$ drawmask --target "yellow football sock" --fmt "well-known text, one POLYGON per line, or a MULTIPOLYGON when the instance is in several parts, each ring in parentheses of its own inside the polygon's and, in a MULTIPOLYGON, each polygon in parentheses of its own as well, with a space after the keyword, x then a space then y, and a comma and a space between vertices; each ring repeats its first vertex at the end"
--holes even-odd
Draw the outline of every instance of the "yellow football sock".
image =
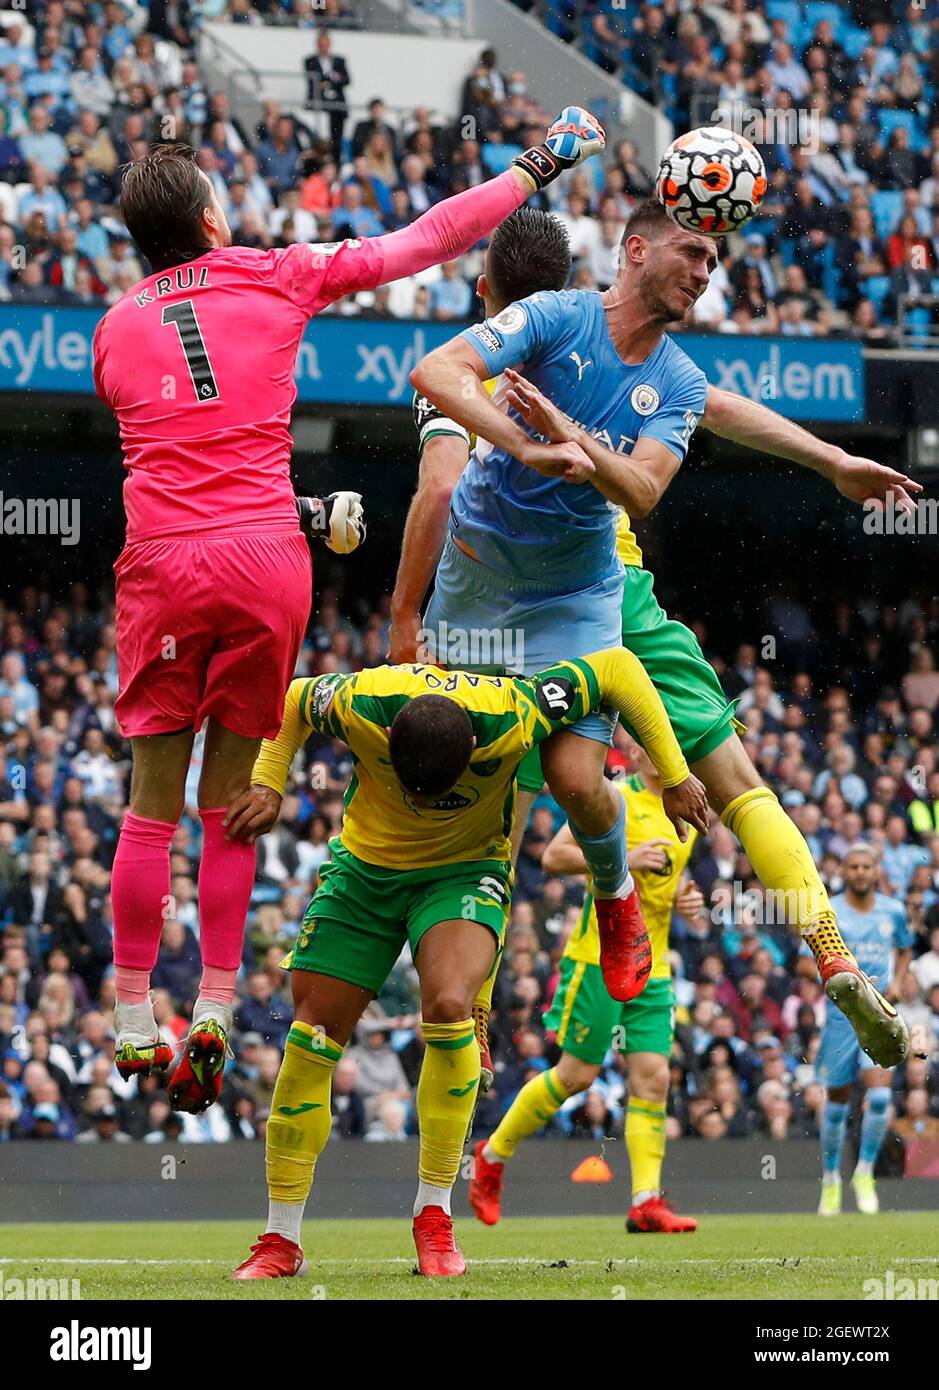
POLYGON ((326 1144, 331 1128, 330 1094, 332 1074, 343 1048, 309 1025, 295 1021, 290 1029, 272 1100, 266 1135, 266 1161, 268 1190, 272 1201, 293 1204, 304 1203, 312 1185, 316 1161, 326 1144))
POLYGON ((538 1075, 524 1085, 487 1143, 502 1160, 513 1156, 517 1145, 521 1140, 535 1133, 555 1115, 569 1097, 558 1078, 556 1067, 538 1075))
POLYGON ((796 926, 809 945, 819 966, 828 955, 837 954, 853 961, 853 957, 842 938, 835 915, 805 839, 768 788, 762 787, 748 790, 728 805, 720 819, 737 836, 764 888, 778 895, 776 904, 783 909, 787 922, 796 926))
POLYGON ((446 1025, 423 1022, 422 1031, 427 1045, 417 1091, 417 1107, 420 1133, 419 1174, 421 1182, 448 1189, 455 1183, 469 1123, 476 1099, 480 1073, 480 1057, 472 1018, 446 1025))
POLYGON ((628 1102, 625 1125, 625 1135, 630 1164, 632 1194, 661 1191, 661 1177, 666 1145, 666 1105, 662 1103, 631 1097, 628 1102))

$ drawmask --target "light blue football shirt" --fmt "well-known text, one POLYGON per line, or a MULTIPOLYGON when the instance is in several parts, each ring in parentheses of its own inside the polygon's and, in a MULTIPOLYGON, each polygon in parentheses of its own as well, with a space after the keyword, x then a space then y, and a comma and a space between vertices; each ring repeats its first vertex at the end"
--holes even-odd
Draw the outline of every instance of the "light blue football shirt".
POLYGON ((873 909, 868 912, 861 912, 849 905, 846 895, 842 893, 832 899, 832 906, 837 915, 839 928, 846 943, 856 958, 860 969, 869 976, 876 976, 876 987, 882 993, 886 992, 893 979, 896 953, 913 945, 914 938, 909 928, 903 904, 898 900, 880 893, 875 894, 873 909))
MULTIPOLYGON (((533 294, 461 334, 485 362, 488 376, 496 377, 507 367, 516 367, 565 413, 613 451, 628 455, 640 437, 657 439, 682 460, 706 405, 707 379, 668 334, 641 364, 627 365, 612 344, 600 293, 567 290, 533 294)), ((616 549, 616 525, 619 512, 591 483, 572 485, 543 475, 480 439, 453 493, 451 503, 451 532, 485 564, 497 571, 564 590, 577 590, 622 572, 616 549)), ((508 386, 500 381, 493 398, 499 405, 508 386)), ((525 427, 515 411, 510 416, 525 427)))

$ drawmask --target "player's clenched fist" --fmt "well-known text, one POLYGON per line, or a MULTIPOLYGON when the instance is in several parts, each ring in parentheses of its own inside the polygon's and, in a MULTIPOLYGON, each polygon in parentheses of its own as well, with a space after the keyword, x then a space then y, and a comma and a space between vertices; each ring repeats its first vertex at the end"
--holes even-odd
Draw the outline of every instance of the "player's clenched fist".
POLYGON ((268 832, 275 824, 279 815, 282 801, 281 795, 267 786, 254 785, 241 793, 233 800, 223 821, 227 840, 240 840, 252 845, 258 837, 268 832))
POLYGON ((566 106, 550 126, 544 143, 530 148, 513 160, 513 166, 525 173, 534 185, 539 191, 552 182, 562 173, 605 148, 605 133, 597 119, 586 109, 576 106, 566 106))
POLYGON ((323 499, 312 497, 298 497, 296 501, 302 530, 310 538, 322 537, 329 548, 338 554, 348 554, 357 549, 365 539, 367 532, 361 493, 351 491, 338 491, 323 499))
POLYGON ((393 607, 390 627, 388 660, 390 664, 417 663, 435 665, 424 641, 424 630, 421 615, 417 610, 397 610, 393 607))

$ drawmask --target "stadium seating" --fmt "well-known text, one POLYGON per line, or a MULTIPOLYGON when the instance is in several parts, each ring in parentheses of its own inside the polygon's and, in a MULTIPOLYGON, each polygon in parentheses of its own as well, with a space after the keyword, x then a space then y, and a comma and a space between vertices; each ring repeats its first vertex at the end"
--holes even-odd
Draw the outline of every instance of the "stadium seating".
POLYGON ((894 229, 902 211, 903 205, 903 195, 901 190, 873 190, 871 194, 871 207, 877 234, 882 238, 886 238, 894 229))

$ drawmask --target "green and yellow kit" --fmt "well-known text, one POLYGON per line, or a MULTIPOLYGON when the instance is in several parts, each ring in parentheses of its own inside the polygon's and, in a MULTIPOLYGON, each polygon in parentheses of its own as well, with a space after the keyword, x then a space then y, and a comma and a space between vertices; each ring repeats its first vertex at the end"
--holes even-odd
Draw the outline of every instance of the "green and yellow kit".
POLYGON ((345 740, 356 764, 346 796, 342 831, 331 843, 332 858, 324 867, 290 960, 291 968, 318 971, 378 992, 407 940, 415 953, 423 933, 441 920, 481 921, 501 941, 508 913, 512 882, 510 841, 519 762, 538 743, 603 705, 615 705, 636 734, 667 787, 679 784, 689 773, 659 697, 637 659, 621 648, 558 664, 532 677, 484 676, 420 665, 386 666, 351 674, 295 680, 289 688, 279 737, 263 744, 251 780, 283 794, 294 756, 313 731, 345 740), (426 694, 446 695, 466 709, 476 740, 470 763, 454 787, 430 806, 417 803, 400 784, 390 762, 387 731, 407 701, 426 694))

